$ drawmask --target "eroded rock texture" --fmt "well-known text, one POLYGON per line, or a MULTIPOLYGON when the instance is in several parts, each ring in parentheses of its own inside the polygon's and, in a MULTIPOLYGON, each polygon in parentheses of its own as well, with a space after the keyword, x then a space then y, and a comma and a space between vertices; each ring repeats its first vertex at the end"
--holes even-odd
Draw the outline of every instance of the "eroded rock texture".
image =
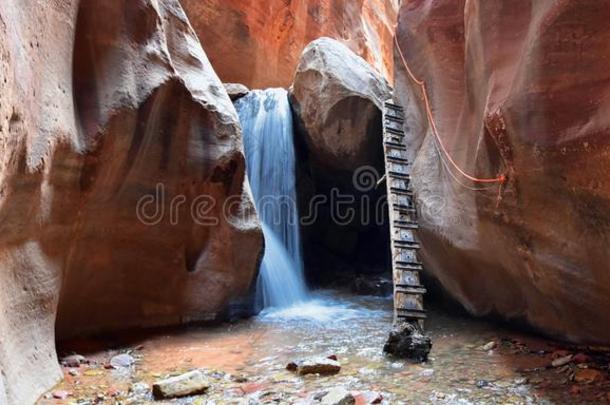
POLYGON ((540 330, 579 341, 610 342, 610 283, 608 242, 610 237, 610 186, 607 170, 609 166, 610 76, 606 61, 610 51, 610 4, 598 1, 523 1, 517 6, 509 0, 465 0, 404 1, 399 15, 398 42, 414 74, 426 82, 435 120, 445 146, 461 169, 480 178, 506 173, 509 179, 504 185, 473 183, 457 172, 445 157, 444 165, 425 115, 419 89, 408 77, 396 51, 396 92, 409 114, 407 127, 415 155, 413 177, 421 211, 423 253, 427 268, 469 309, 477 314, 498 313, 510 318, 523 317, 540 330))
POLYGON ((305 263, 309 273, 325 274, 332 279, 343 266, 348 273, 363 271, 372 272, 387 270, 388 236, 384 215, 387 210, 379 200, 385 195, 383 187, 376 188, 383 171, 383 154, 381 128, 381 110, 383 102, 390 97, 390 90, 386 81, 365 61, 340 42, 329 38, 321 38, 308 45, 301 56, 290 92, 290 97, 297 123, 296 138, 300 160, 298 186, 301 199, 301 215, 309 219, 303 221, 305 263))
POLYGON ((314 165, 330 170, 339 170, 352 171, 363 165, 379 163, 381 139, 380 135, 381 117, 381 109, 384 101, 390 97, 390 90, 386 82, 370 65, 339 42, 328 38, 322 38, 313 42, 306 47, 299 62, 290 94, 292 104, 303 127, 305 139, 314 165))
POLYGON ((301 52, 308 43, 322 36, 327 36, 340 40, 368 61, 385 76, 390 78, 392 71, 392 40, 399 0, 270 0, 254 1, 232 0, 183 0, 182 3, 218 74, 224 81, 244 83, 252 88, 286 87, 290 85, 301 52))
POLYGON ((2 97, 0 108, 0 365, 0 403, 29 404, 60 377, 54 348, 55 334, 60 338, 84 332, 186 322, 215 316, 234 297, 246 294, 257 267, 263 239, 244 182, 244 163, 237 115, 222 84, 214 72, 177 0, 154 1, 138 0, 54 2, 43 8, 31 2, 9 1, 0 9, 0 90, 2 97))

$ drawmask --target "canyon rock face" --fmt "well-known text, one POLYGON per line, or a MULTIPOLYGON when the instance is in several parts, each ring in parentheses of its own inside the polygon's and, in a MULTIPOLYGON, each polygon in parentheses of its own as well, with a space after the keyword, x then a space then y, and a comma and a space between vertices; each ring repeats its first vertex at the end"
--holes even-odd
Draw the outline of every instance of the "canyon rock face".
POLYGON ((301 56, 290 92, 290 98, 296 120, 296 141, 301 163, 299 181, 301 216, 311 217, 311 223, 303 226, 306 264, 310 272, 317 273, 324 270, 311 268, 320 266, 337 269, 343 265, 337 262, 347 262, 348 267, 385 267, 385 253, 389 253, 387 242, 388 232, 384 225, 383 209, 378 204, 386 189, 375 187, 383 172, 383 157, 381 119, 381 109, 384 101, 390 97, 390 89, 386 81, 365 61, 340 42, 329 38, 321 38, 308 45, 301 56), (325 202, 315 203, 319 198, 326 198, 325 202), (379 252, 378 257, 370 252, 379 252))
POLYGON ((311 41, 323 36, 331 37, 341 41, 372 64, 376 69, 387 77, 392 77, 392 40, 399 0, 320 0, 306 1, 266 0, 247 2, 240 0, 182 0, 183 5, 214 67, 223 81, 243 83, 252 88, 279 87, 289 87, 302 50, 311 41))
POLYGON ((577 341, 610 342, 610 283, 608 242, 610 238, 610 179, 606 173, 610 163, 610 74, 606 61, 610 53, 610 5, 599 1, 521 2, 518 8, 509 0, 464 1, 446 0, 403 1, 397 33, 395 92, 407 111, 407 130, 413 153, 413 185, 419 201, 423 258, 428 270, 468 309, 477 314, 497 313, 509 318, 522 318, 544 332, 577 341), (418 87, 408 74, 397 49, 401 50, 414 75, 425 82, 432 112, 442 144, 435 138, 418 87), (507 179, 503 184, 473 182, 460 173, 443 151, 443 145, 459 169, 478 178, 494 178, 503 173, 507 179))
POLYGON ((136 0, 62 2, 42 8, 28 2, 9 0, 0 11, 0 94, 0 269, 0 403, 30 404, 61 377, 55 351, 55 338, 110 329, 182 323, 215 317, 234 298, 247 294, 262 250, 262 234, 247 190, 238 117, 222 84, 214 72, 177 0, 150 1, 136 0))
POLYGON ((292 105, 300 121, 313 165, 330 170, 338 170, 353 171, 363 165, 379 162, 381 139, 380 135, 381 109, 384 101, 390 97, 390 90, 385 80, 365 61, 339 42, 328 38, 320 38, 306 47, 299 62, 290 94, 292 105))

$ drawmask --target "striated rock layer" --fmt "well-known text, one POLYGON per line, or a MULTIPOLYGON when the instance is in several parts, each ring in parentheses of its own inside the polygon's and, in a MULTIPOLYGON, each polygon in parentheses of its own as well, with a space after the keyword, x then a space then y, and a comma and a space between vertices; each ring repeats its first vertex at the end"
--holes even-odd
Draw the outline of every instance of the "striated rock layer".
POLYGON ((507 180, 503 185, 472 182, 459 173, 442 152, 426 118, 420 90, 409 77, 396 51, 396 93, 408 112, 407 127, 414 156, 413 179, 420 205, 424 259, 428 268, 454 296, 475 314, 498 313, 509 318, 524 318, 542 331, 577 341, 610 342, 610 282, 608 242, 610 238, 610 179, 606 174, 610 163, 610 73, 606 62, 610 52, 610 4, 593 0, 548 2, 523 0, 517 8, 511 0, 406 0, 401 7, 397 32, 398 44, 415 75, 425 81, 440 139, 458 166, 467 173, 484 179, 506 173, 507 180))
POLYGON ((0 403, 29 404, 61 377, 54 348, 55 339, 79 333, 130 327, 180 323, 213 317, 235 297, 247 294, 262 247, 262 235, 248 196, 238 118, 224 87, 214 72, 177 0, 150 1, 138 0, 56 2, 43 8, 29 1, 8 0, 0 12, 0 241, 0 403))
POLYGON ((399 0, 266 0, 254 1, 232 0, 182 0, 183 5, 214 67, 223 81, 244 83, 252 88, 286 87, 290 85, 301 52, 309 42, 324 35, 340 40, 373 65, 376 69, 387 77, 392 76, 392 40, 399 0))

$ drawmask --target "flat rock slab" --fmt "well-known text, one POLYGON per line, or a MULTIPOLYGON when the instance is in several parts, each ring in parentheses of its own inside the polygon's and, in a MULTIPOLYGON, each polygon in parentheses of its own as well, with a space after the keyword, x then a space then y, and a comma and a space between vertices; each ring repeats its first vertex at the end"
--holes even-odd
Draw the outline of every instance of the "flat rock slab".
POLYGON ((156 399, 165 399, 204 394, 210 387, 210 383, 202 372, 198 370, 195 370, 190 372, 163 380, 158 381, 153 384, 153 394, 156 399))
POLYGON ((291 371, 295 372, 299 375, 315 374, 326 375, 333 375, 339 373, 341 369, 341 365, 337 360, 321 357, 317 358, 307 359, 289 363, 286 368, 291 371))
POLYGON ((336 387, 329 390, 327 394, 323 396, 321 400, 321 404, 326 405, 351 405, 356 403, 356 399, 349 391, 342 387, 336 387))

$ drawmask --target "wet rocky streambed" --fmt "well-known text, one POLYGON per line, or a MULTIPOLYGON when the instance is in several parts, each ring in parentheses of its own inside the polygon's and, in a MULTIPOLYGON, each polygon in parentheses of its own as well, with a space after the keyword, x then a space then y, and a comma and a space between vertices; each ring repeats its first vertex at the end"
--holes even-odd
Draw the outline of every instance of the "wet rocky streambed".
POLYGON ((252 319, 210 327, 159 331, 145 335, 123 335, 94 340, 65 342, 59 348, 63 361, 64 381, 40 399, 39 404, 131 404, 152 403, 198 404, 319 403, 331 404, 402 403, 496 403, 500 404, 577 403, 610 403, 608 364, 609 353, 603 348, 575 347, 504 329, 497 324, 431 308, 426 328, 434 343, 428 363, 414 364, 386 357, 381 351, 391 324, 391 299, 360 297, 327 291, 318 293, 315 301, 281 312, 270 311, 252 319), (193 371, 205 384, 203 394, 173 399, 155 399, 152 390, 154 382, 193 371), (342 369, 335 375, 300 374, 286 369, 288 363, 301 359, 330 357, 336 358, 342 369))

